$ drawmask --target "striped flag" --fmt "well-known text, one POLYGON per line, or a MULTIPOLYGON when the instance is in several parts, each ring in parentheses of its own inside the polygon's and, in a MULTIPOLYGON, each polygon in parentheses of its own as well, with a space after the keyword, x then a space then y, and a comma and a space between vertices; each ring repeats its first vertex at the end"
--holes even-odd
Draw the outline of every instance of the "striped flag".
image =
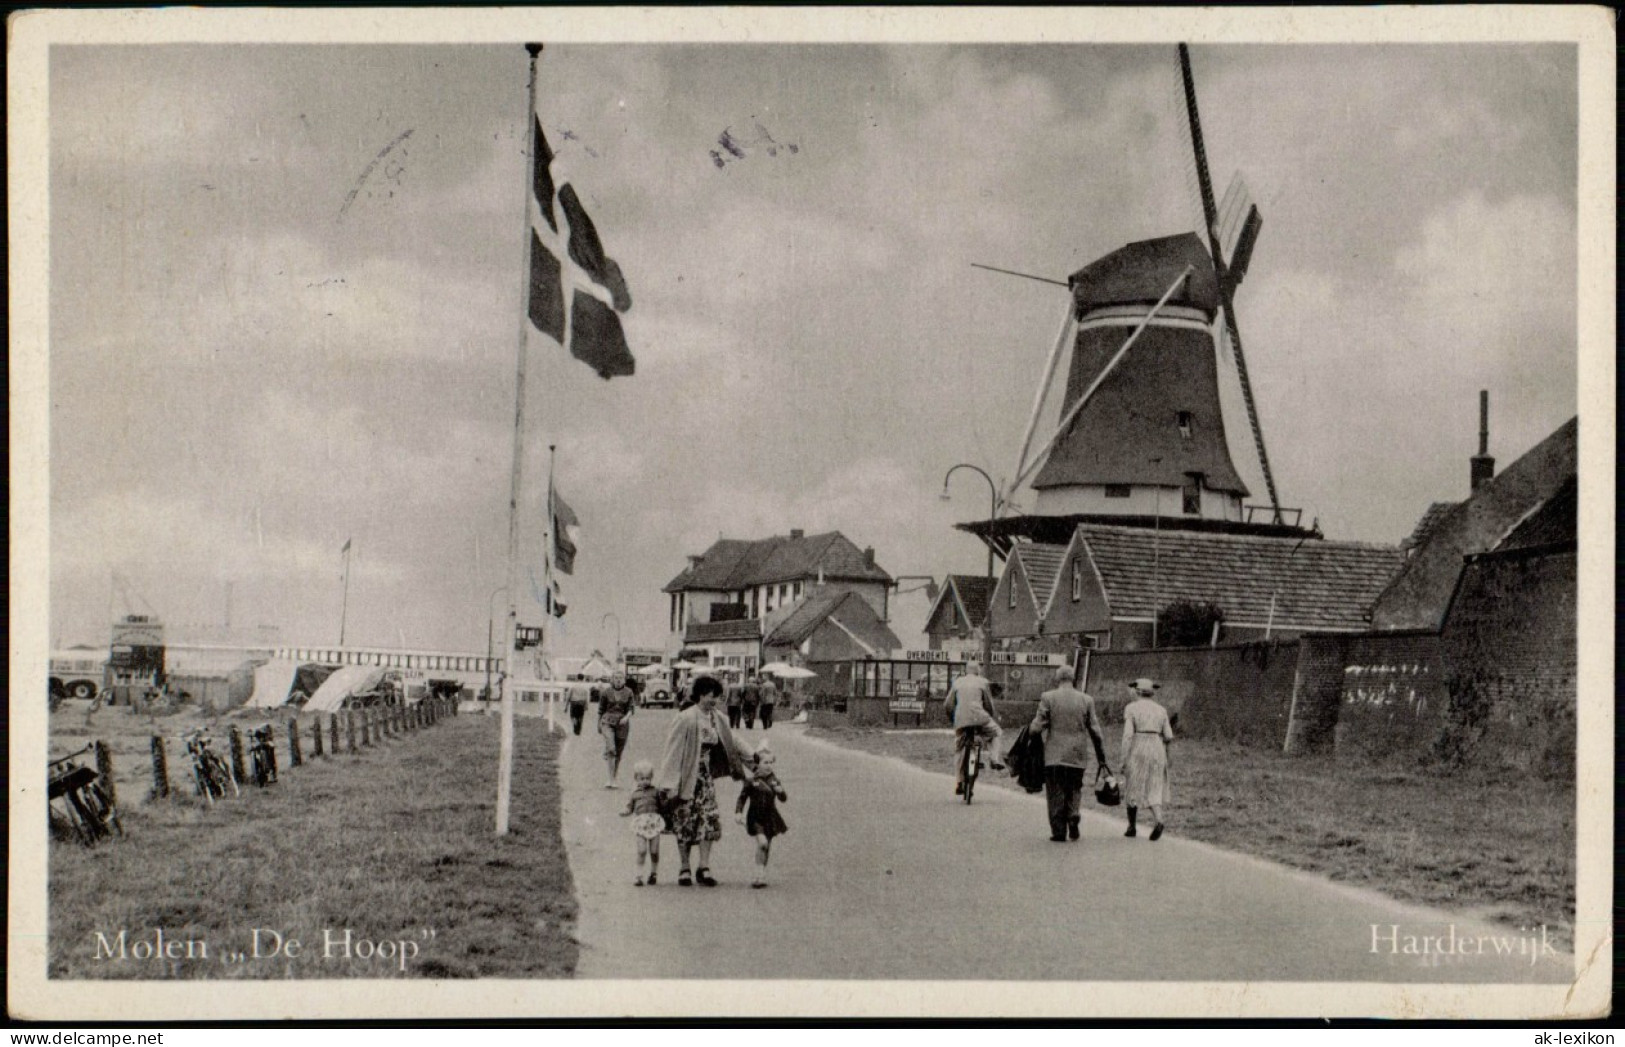
POLYGON ((605 254, 598 235, 573 186, 555 170, 555 160, 537 116, 532 112, 534 131, 534 166, 530 198, 531 262, 528 314, 532 324, 591 367, 604 379, 635 373, 635 360, 629 350, 618 314, 629 310, 632 301, 619 266, 605 254))

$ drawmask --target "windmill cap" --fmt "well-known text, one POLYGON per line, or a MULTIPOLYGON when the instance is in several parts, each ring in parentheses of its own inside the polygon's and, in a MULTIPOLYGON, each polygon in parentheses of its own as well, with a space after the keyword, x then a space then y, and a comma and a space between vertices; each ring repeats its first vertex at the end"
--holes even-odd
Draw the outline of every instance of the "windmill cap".
POLYGON ((1209 316, 1214 315, 1219 305, 1217 276, 1207 248, 1195 233, 1186 233, 1131 243, 1098 259, 1071 275, 1069 280, 1078 317, 1105 306, 1157 302, 1187 265, 1194 267, 1191 275, 1170 297, 1169 304, 1199 309, 1209 316))

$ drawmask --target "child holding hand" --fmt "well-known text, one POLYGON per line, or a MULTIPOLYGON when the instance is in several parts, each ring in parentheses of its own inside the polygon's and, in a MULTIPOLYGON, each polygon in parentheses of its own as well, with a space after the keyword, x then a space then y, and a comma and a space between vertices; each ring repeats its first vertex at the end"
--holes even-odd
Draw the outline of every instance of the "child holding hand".
POLYGON ((765 741, 756 751, 752 759, 750 773, 736 803, 736 819, 757 842, 756 862, 758 869, 752 888, 766 887, 766 872, 773 838, 786 832, 788 827, 776 808, 778 802, 787 800, 787 796, 774 770, 775 755, 765 741))
POLYGON ((632 818, 632 829, 637 842, 636 877, 634 886, 642 886, 645 882, 643 872, 646 855, 649 861, 650 869, 647 879, 648 885, 656 885, 657 879, 660 835, 664 830, 665 822, 660 810, 660 796, 653 784, 654 768, 650 761, 644 760, 634 764, 634 789, 621 816, 632 818))

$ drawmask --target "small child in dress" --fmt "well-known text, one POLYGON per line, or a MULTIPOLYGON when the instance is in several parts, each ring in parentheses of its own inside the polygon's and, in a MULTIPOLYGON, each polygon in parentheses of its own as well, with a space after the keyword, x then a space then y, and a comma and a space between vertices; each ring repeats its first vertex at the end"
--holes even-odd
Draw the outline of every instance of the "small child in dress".
POLYGON ((760 888, 766 887, 766 872, 773 838, 786 832, 788 827, 777 809, 777 802, 787 800, 787 796, 774 770, 775 755, 765 741, 753 756, 750 776, 741 790, 736 807, 736 819, 757 842, 756 862, 759 869, 751 887, 760 888))
POLYGON ((637 843, 637 869, 636 886, 655 885, 657 881, 660 836, 665 826, 664 818, 660 811, 659 791, 653 786, 654 768, 650 761, 642 760, 633 765, 634 789, 621 816, 632 818, 632 827, 637 843), (650 869, 646 882, 643 873, 646 855, 649 861, 650 869))

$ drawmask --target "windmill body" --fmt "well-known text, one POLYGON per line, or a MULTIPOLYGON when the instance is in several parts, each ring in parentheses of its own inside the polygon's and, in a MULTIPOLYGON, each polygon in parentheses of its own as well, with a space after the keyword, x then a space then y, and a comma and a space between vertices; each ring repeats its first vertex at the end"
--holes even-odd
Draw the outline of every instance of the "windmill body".
POLYGON ((1220 402, 1214 321, 1219 308, 1217 277, 1206 247, 1193 232, 1128 244, 1081 269, 1070 280, 1077 329, 1062 407, 1063 417, 1093 386, 1095 391, 1060 435, 1031 484, 1036 492, 1035 514, 1043 516, 1081 514, 1097 517, 1172 516, 1218 521, 1241 521, 1248 490, 1231 459, 1220 402), (1146 327, 1121 364, 1109 367, 1125 340, 1141 324, 1146 327), (1155 305, 1188 266, 1191 273, 1159 309, 1155 305))

